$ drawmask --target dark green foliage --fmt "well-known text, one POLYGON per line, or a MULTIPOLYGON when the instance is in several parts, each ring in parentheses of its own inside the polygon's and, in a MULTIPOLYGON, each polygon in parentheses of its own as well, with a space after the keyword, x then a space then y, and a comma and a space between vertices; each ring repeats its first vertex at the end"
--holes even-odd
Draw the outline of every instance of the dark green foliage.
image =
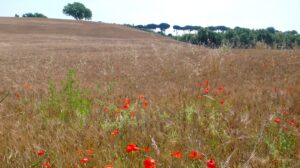
MULTIPOLYGON (((252 30, 247 28, 236 27, 233 29, 223 26, 210 26, 204 29, 202 28, 198 29, 198 33, 196 35, 192 34, 187 34, 177 37, 178 40, 195 44, 204 45, 210 47, 215 48, 219 47, 223 45, 233 48, 255 48, 259 43, 264 44, 270 48, 283 49, 291 49, 297 46, 300 46, 300 36, 296 30, 291 31, 281 32, 272 27, 269 27, 265 29, 252 30)), ((196 30, 191 28, 194 26, 189 26, 182 27, 175 25, 172 29, 179 30, 196 30)))
POLYGON ((240 39, 238 39, 236 34, 234 30, 229 30, 225 32, 224 37, 224 41, 225 45, 235 48, 233 47, 237 46, 238 40, 240 39))
POLYGON ((260 42, 266 43, 267 45, 272 46, 274 40, 274 36, 269 32, 265 29, 260 29, 255 32, 256 38, 257 41, 260 42))
POLYGON ((183 28, 178 25, 174 25, 173 28, 175 30, 183 30, 181 29, 183 28))
POLYGON ((216 26, 215 29, 219 31, 226 31, 230 29, 229 27, 223 26, 216 26))
POLYGON ((274 34, 277 30, 273 27, 269 27, 265 29, 270 33, 274 34))
POLYGON ((203 27, 199 26, 185 25, 187 26, 182 27, 181 30, 195 31, 197 31, 203 27))
POLYGON ((188 42, 194 44, 196 44, 208 46, 214 48, 220 47, 220 46, 222 42, 222 35, 207 29, 208 28, 203 28, 205 29, 199 29, 197 34, 185 34, 179 37, 178 40, 188 42))
POLYGON ((159 26, 155 24, 147 24, 147 25, 143 27, 146 29, 154 29, 159 28, 159 26))
POLYGON ((157 26, 160 28, 161 32, 165 32, 166 29, 170 28, 170 25, 167 23, 162 23, 157 26))
POLYGON ((194 28, 192 27, 194 26, 188 25, 184 26, 182 29, 184 30, 193 31, 194 28))
POLYGON ((200 26, 193 26, 192 29, 196 31, 200 30, 201 29, 203 28, 200 26))
MULTIPOLYGON (((178 25, 173 25, 174 32, 176 33, 176 37, 168 33, 168 36, 180 41, 186 42, 199 45, 202 45, 213 48, 217 48, 223 46, 234 48, 246 48, 265 47, 277 49, 291 49, 295 47, 300 46, 300 36, 296 30, 282 32, 277 30, 273 27, 269 27, 265 29, 251 29, 239 27, 235 27, 234 29, 224 26, 209 26, 205 28, 198 26, 187 25, 182 27, 178 25), (186 30, 190 33, 177 36, 179 31, 183 31, 184 34, 186 30), (197 33, 193 35, 192 31, 197 31, 197 33)), ((162 30, 158 34, 165 36, 165 30, 171 26, 166 23, 162 23, 158 25, 154 24, 141 25, 133 26, 134 27, 146 31, 156 30, 155 29, 159 28, 162 30)))
POLYGON ((237 38, 235 42, 234 48, 251 48, 255 46, 255 42, 254 40, 255 38, 253 33, 250 29, 244 28, 236 27, 234 30, 235 33, 237 38))
POLYGON ((217 30, 216 27, 212 26, 208 26, 207 29, 213 31, 217 30))
POLYGON ((92 17, 92 13, 90 9, 86 8, 83 4, 78 2, 74 2, 73 4, 68 3, 64 8, 63 11, 63 13, 69 16, 71 16, 75 18, 77 20, 83 20, 81 19, 90 20, 92 17))
POLYGON ((199 43, 213 48, 218 47, 221 45, 222 39, 221 35, 217 33, 205 28, 206 29, 200 29, 197 34, 196 38, 199 43))
POLYGON ((144 29, 146 27, 142 25, 136 25, 138 26, 134 26, 139 29, 144 29))
POLYGON ((188 42, 194 44, 199 44, 198 40, 196 39, 196 35, 192 34, 185 34, 176 39, 180 40, 178 41, 188 42))
POLYGON ((293 31, 288 31, 284 32, 285 34, 292 35, 297 35, 299 33, 295 30, 291 30, 293 31))
MULTIPOLYGON (((48 18, 46 16, 40 13, 26 13, 21 16, 23 17, 29 17, 42 18, 48 18)), ((16 17, 19 15, 14 16, 16 17)))

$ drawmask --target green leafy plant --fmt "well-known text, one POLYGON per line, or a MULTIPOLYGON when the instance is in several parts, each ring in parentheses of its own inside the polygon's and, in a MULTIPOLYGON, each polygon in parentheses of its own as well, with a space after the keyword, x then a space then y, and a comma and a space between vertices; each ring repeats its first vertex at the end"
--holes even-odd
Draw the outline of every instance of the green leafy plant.
POLYGON ((61 121, 68 122, 79 119, 82 126, 85 122, 87 117, 91 112, 92 102, 88 97, 88 92, 80 90, 76 85, 76 80, 75 78, 76 74, 74 70, 70 70, 67 75, 66 79, 63 83, 62 89, 58 89, 53 83, 50 83, 48 90, 49 95, 47 100, 43 104, 42 108, 42 112, 48 117, 53 118, 59 118, 61 121))

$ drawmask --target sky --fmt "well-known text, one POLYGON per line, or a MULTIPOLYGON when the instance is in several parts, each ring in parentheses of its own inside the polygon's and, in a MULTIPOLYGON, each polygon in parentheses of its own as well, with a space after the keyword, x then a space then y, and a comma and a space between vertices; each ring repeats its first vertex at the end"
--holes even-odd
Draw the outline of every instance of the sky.
MULTIPOLYGON (((222 25, 233 28, 236 26, 254 29, 262 28, 273 27, 280 31, 295 30, 300 34, 300 0, 186 0, 182 1, 166 0, 74 0, 82 3, 93 12, 92 21, 100 21, 109 23, 128 24, 145 24, 154 23, 158 24, 164 22, 169 23, 171 26, 176 24, 181 26, 188 25, 196 25, 204 27, 222 25)), ((44 14, 49 18, 70 19, 74 18, 66 16, 62 13, 62 9, 66 4, 75 2, 70 0, 0 0, 0 16, 13 16, 17 14, 21 15, 28 12, 36 12, 44 14)))

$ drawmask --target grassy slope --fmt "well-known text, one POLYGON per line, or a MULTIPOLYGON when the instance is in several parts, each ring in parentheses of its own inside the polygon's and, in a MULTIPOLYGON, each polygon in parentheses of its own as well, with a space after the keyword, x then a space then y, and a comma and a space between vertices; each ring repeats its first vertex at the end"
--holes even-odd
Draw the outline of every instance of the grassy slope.
POLYGON ((77 150, 93 149, 94 153, 90 157, 94 159, 86 167, 101 167, 112 162, 117 167, 141 167, 146 156, 155 159, 158 167, 199 167, 204 166, 205 161, 194 161, 188 157, 190 151, 196 149, 205 154, 204 160, 213 158, 220 167, 227 159, 230 167, 237 167, 246 164, 253 167, 284 167, 299 166, 300 154, 299 123, 294 126, 285 120, 299 122, 300 113, 299 108, 300 50, 279 51, 275 50, 229 50, 223 49, 213 50, 181 43, 123 26, 96 23, 41 19, 28 19, 0 18, 0 99, 7 91, 11 94, 0 106, 0 148, 1 164, 5 167, 28 167, 41 162, 49 162, 58 167, 84 167, 79 161, 87 153, 75 154, 77 150), (62 83, 69 69, 76 69, 76 87, 59 92, 54 91, 49 96, 48 88, 50 79, 59 88, 63 88, 62 83), (126 154, 127 143, 134 143, 142 148, 148 146, 152 148, 149 153, 140 152, 133 154, 126 154), (120 110, 124 98, 132 100, 129 110, 120 110), (180 160, 171 157, 170 153, 178 150, 184 154, 180 160), (142 93, 149 104, 145 109, 142 105, 143 101, 136 97, 142 93), (42 149, 47 150, 47 156, 37 157, 35 152, 42 149), (205 80, 209 81, 210 93, 205 97, 205 80), (120 129, 120 135, 112 136, 110 132, 115 129, 120 129), (152 142, 150 137, 153 137, 160 151, 159 155, 152 142), (82 115, 83 108, 91 111, 89 115, 82 115), (66 114, 68 122, 62 120, 61 113, 66 114), (216 92, 220 86, 225 88, 223 93, 216 92), (281 123, 277 124, 272 121, 281 118, 281 123), (290 115, 284 115, 283 111, 289 111, 290 115), (203 86, 196 86, 201 81, 203 86), (219 104, 223 99, 225 104, 219 104))

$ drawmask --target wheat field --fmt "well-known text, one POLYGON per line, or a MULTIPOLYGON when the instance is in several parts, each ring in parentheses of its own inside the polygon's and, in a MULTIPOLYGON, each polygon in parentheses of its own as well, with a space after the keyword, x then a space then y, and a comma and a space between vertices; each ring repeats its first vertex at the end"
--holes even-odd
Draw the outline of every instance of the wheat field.
POLYGON ((247 167, 261 168, 300 167, 300 50, 238 49, 221 48, 212 49, 180 42, 154 34, 119 25, 90 22, 47 19, 0 18, 0 164, 3 168, 54 167, 73 168, 78 167, 98 167, 133 168, 146 167, 145 159, 150 157, 155 164, 148 167, 175 168, 191 168, 212 167, 207 161, 211 161, 217 167, 247 167))

